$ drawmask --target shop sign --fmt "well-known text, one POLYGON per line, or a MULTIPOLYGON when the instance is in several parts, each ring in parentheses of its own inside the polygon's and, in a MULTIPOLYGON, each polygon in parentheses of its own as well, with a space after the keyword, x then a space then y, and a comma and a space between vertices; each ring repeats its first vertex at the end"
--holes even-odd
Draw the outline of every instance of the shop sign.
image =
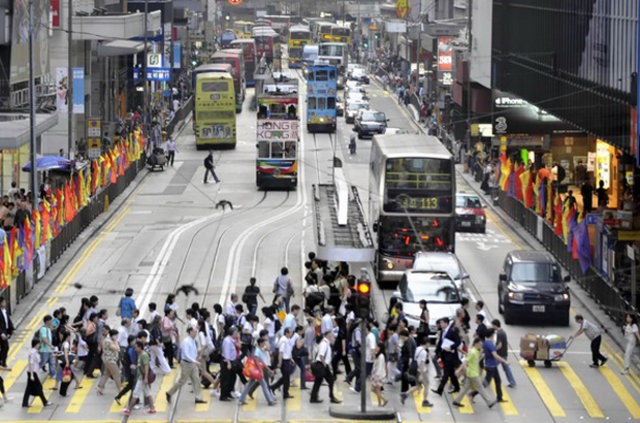
POLYGON ((507 118, 503 116, 499 116, 495 118, 494 123, 494 133, 497 134, 504 134, 507 132, 508 126, 507 122, 507 118))
POLYGON ((51 16, 52 29, 53 28, 60 28, 60 0, 50 0, 51 16))
POLYGON ((161 68, 162 66, 162 53, 148 53, 147 56, 147 68, 161 68))
POLYGON ((101 139, 102 135, 101 124, 101 120, 93 119, 87 121, 87 153, 89 158, 93 160, 99 158, 101 153, 101 139))
POLYGON ((453 69, 453 50, 451 44, 453 37, 438 37, 438 71, 447 71, 451 72, 453 69))
POLYGON ((84 67, 78 67, 76 68, 72 68, 73 97, 73 114, 84 114, 85 110, 84 97, 85 82, 84 67))
POLYGON ((407 16, 411 9, 411 5, 409 1, 410 0, 397 0, 395 8, 397 16, 404 19, 407 16))
MULTIPOLYGON (((171 68, 154 68, 152 69, 147 69, 147 78, 146 76, 147 81, 166 82, 171 80, 171 68)), ((133 68, 133 78, 134 82, 139 82, 141 75, 141 69, 137 68, 133 68)))

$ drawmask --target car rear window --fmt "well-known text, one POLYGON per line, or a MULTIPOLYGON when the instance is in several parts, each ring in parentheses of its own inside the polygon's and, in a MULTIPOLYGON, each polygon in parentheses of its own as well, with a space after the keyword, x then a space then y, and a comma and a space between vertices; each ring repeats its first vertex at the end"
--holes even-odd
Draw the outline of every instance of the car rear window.
POLYGON ((561 282, 561 272, 558 265, 550 263, 540 263, 530 262, 528 263, 514 263, 512 267, 511 277, 511 281, 519 283, 536 282, 561 282))

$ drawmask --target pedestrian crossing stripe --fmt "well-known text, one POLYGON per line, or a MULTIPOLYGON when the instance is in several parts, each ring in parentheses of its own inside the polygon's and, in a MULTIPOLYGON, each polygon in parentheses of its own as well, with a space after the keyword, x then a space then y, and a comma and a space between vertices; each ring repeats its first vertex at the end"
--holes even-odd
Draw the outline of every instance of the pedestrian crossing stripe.
MULTIPOLYGON (((51 388, 55 385, 55 379, 53 378, 47 377, 43 384, 43 388, 44 394, 48 402, 52 392, 51 388)), ((28 413, 31 414, 35 414, 40 413, 43 409, 43 405, 39 397, 35 397, 33 400, 33 405, 29 406, 28 413)))
MULTIPOLYGON (((472 404, 467 395, 465 395, 460 402, 463 406, 458 408, 459 412, 462 414, 474 414, 474 410, 472 404)), ((454 395, 456 395, 459 393, 454 393, 454 395)), ((455 400, 455 396, 454 397, 455 400)))
MULTIPOLYGON (((245 403, 242 407, 242 411, 245 412, 249 412, 256 411, 257 409, 257 400, 258 399, 254 398, 253 399, 248 396, 245 399, 246 405, 245 403)), ((258 390, 262 391, 261 390, 259 386, 257 390, 256 391, 256 395, 258 390)))
POLYGON ((293 395, 293 398, 286 400, 287 411, 294 412, 301 410, 301 398, 302 392, 299 387, 290 387, 290 395, 293 395))
POLYGON ((552 416, 557 417, 566 417, 566 413, 553 394, 550 388, 543 378, 539 371, 534 367, 529 367, 527 361, 520 361, 520 363, 547 408, 552 416))
POLYGON ((5 391, 9 392, 12 387, 25 369, 28 363, 28 360, 24 359, 23 360, 19 360, 13 364, 11 372, 8 372, 4 378, 5 391))
MULTIPOLYGON (((602 344, 603 348, 606 352, 609 359, 609 364, 612 361, 618 366, 620 370, 623 370, 624 366, 623 358, 606 342, 602 344)), ((636 391, 640 394, 640 378, 631 368, 629 372, 624 378, 631 384, 636 391)))
POLYGON ((619 377, 607 366, 599 367, 601 373, 609 383, 618 397, 634 419, 640 419, 640 406, 636 400, 624 386, 619 377))
MULTIPOLYGON (((499 403, 501 407, 504 414, 508 416, 515 416, 519 415, 519 414, 509 394, 504 385, 502 385, 503 398, 506 402, 499 403)), ((492 386, 495 393, 495 381, 492 381, 492 386)))
POLYGON ((173 385, 177 376, 177 369, 172 369, 171 371, 163 376, 161 382, 160 387, 154 401, 154 405, 158 413, 162 413, 166 412, 168 407, 168 403, 166 399, 166 393, 173 385))
POLYGON ((591 394, 573 369, 565 362, 558 362, 557 364, 565 378, 566 378, 576 393, 590 417, 597 418, 605 418, 604 414, 591 394))
POLYGON ((82 405, 88 396, 92 389, 96 379, 86 378, 82 382, 82 389, 77 389, 72 396, 70 402, 65 411, 67 413, 78 413, 82 405))
POLYGON ((413 398, 416 409, 419 414, 428 414, 431 412, 431 408, 429 407, 422 406, 423 396, 422 390, 425 388, 421 389, 415 390, 413 393, 413 398))

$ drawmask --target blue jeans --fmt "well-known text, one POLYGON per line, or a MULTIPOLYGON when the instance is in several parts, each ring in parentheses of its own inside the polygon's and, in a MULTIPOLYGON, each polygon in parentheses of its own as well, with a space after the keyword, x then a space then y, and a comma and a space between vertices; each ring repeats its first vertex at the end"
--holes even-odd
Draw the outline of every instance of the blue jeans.
POLYGON ((263 377, 260 381, 251 379, 245 386, 239 400, 240 403, 244 403, 249 392, 251 392, 256 385, 259 384, 265 397, 269 403, 273 403, 276 401, 271 392, 268 385, 263 377))
POLYGON ((516 383, 509 365, 510 364, 506 364, 502 363, 502 368, 510 385, 516 386, 516 383))
POLYGON ((300 370, 300 386, 303 390, 304 389, 306 388, 306 368, 305 364, 304 359, 303 357, 298 357, 295 361, 296 364, 300 370))
POLYGON ((52 352, 39 352, 41 359, 41 364, 44 368, 44 365, 48 363, 48 372, 51 378, 54 378, 56 375, 56 366, 55 359, 52 352))

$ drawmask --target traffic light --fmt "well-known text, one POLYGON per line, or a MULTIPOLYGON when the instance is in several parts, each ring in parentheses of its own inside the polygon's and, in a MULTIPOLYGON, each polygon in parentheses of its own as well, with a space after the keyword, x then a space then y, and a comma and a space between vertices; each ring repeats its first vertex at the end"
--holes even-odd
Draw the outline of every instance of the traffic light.
POLYGON ((356 313, 359 318, 370 318, 371 300, 371 284, 368 280, 364 280, 360 279, 357 283, 356 290, 357 288, 357 308, 356 313))

